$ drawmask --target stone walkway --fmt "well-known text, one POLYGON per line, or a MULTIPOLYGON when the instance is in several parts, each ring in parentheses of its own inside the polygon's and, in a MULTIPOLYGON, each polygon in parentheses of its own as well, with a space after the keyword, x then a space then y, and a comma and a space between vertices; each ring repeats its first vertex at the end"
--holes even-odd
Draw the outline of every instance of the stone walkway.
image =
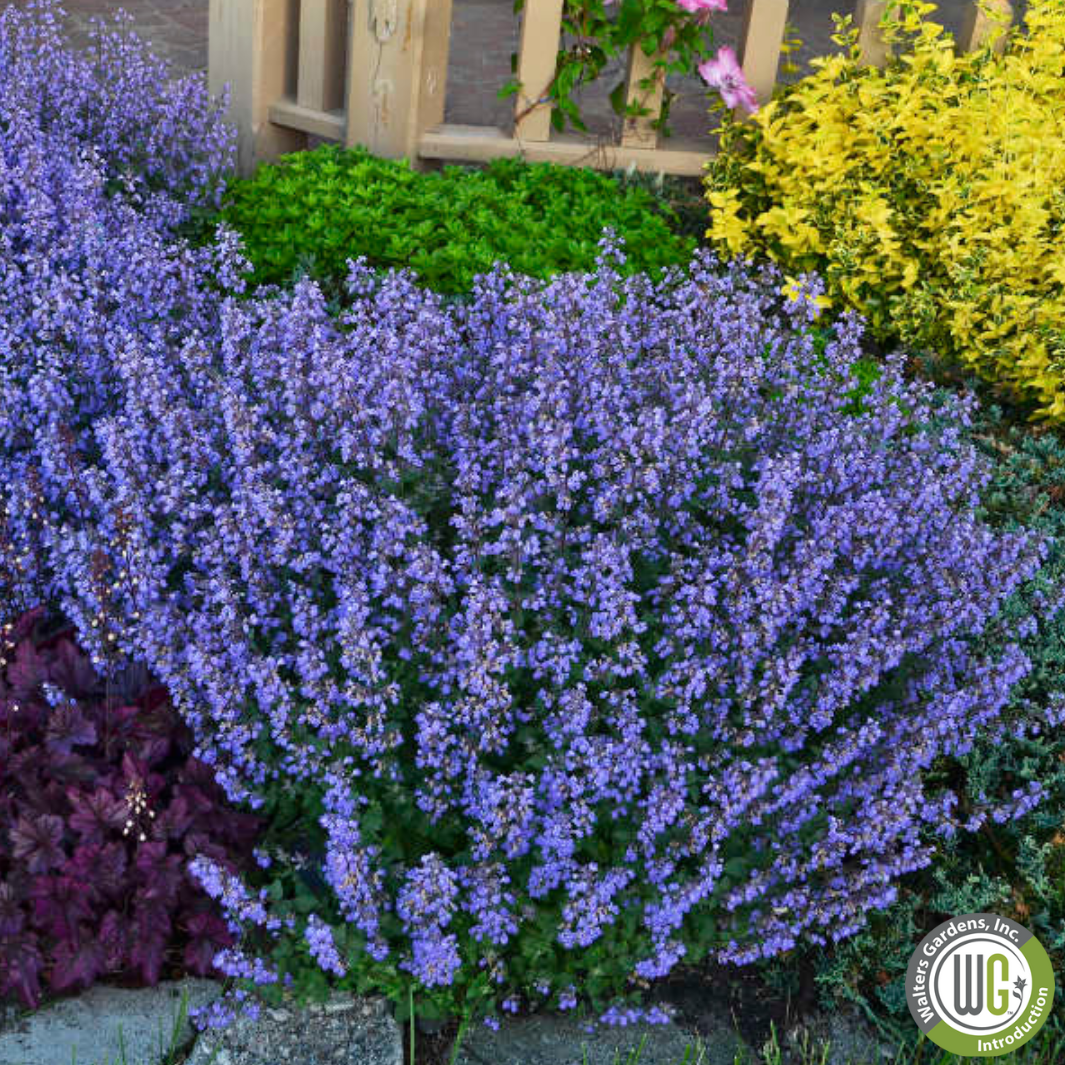
POLYGON ((89 19, 95 16, 108 16, 122 8, 133 17, 137 31, 154 45, 155 50, 183 71, 207 71, 208 0, 76 0, 60 0, 70 17, 70 25, 75 39, 83 39, 89 19))
MULTIPOLYGON (((508 126, 513 102, 496 98, 497 91, 510 78, 510 56, 518 45, 518 17, 513 14, 512 0, 454 0, 452 41, 448 74, 446 122, 508 126)), ((184 71, 205 71, 207 63, 208 0, 65 0, 75 34, 82 34, 89 18, 124 8, 134 17, 136 27, 160 53, 184 71)), ((845 0, 791 0, 791 20, 804 44, 797 57, 803 68, 811 57, 839 51, 831 39, 833 10, 852 10, 845 0)), ((671 76, 668 85, 678 95, 673 105, 672 128, 677 136, 701 136, 707 129, 707 95, 700 79, 671 76)), ((606 134, 615 120, 605 96, 622 75, 617 62, 578 100, 593 132, 606 134)), ((736 45, 741 29, 745 0, 732 0, 733 11, 714 15, 714 45, 736 45)), ((967 0, 942 0, 938 16, 947 28, 956 32, 967 0)))

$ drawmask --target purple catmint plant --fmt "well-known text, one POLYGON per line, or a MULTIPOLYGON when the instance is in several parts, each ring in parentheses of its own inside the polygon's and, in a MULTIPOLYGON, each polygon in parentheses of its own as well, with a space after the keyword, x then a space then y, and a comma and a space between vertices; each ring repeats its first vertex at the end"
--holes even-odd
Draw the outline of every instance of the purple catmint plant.
MULTIPOLYGON (((100 414, 116 410, 121 382, 117 367, 129 345, 153 346, 161 353, 188 337, 218 331, 216 284, 238 287, 230 238, 223 235, 217 248, 194 250, 172 238, 193 209, 215 204, 233 153, 234 135, 197 77, 173 80, 167 67, 123 28, 97 26, 86 50, 68 48, 60 31, 62 11, 54 3, 32 3, 0 12, 0 354, 0 543, 16 586, 0 572, 0 595, 23 608, 69 595, 74 585, 49 566, 52 550, 83 535, 85 518, 94 504, 92 479, 81 480, 77 471, 99 452, 91 425, 100 414)), ((78 600, 78 625, 112 634, 98 557, 77 579, 94 585, 90 600, 78 600)), ((114 524, 124 529, 126 516, 112 514, 114 524)))
MULTIPOLYGON (((928 833, 975 827, 983 813, 957 814, 953 794, 922 782, 937 757, 968 752, 979 729, 993 726, 1028 661, 1015 647, 992 661, 975 653, 970 639, 1039 565, 1044 546, 1029 535, 992 533, 972 516, 988 471, 962 437, 970 407, 905 380, 895 356, 855 414, 842 387, 860 351, 858 321, 845 318, 821 355, 809 331, 817 285, 791 305, 779 295, 782 278, 697 256, 688 274, 621 280, 608 241, 596 274, 538 283, 499 270, 479 282, 470 305, 448 307, 401 274, 378 279, 361 263, 351 270, 352 308, 336 320, 310 282, 283 296, 224 303, 219 336, 193 336, 177 350, 131 338, 115 359, 119 404, 92 424, 100 455, 80 472, 91 501, 78 534, 56 543, 50 557, 76 599, 93 602, 93 557, 121 622, 119 645, 164 677, 230 799, 258 808, 313 795, 303 833, 320 844, 320 891, 304 940, 323 968, 378 987, 413 977, 422 988, 473 987, 500 1002, 544 984, 561 993, 577 980, 604 994, 664 975, 683 958, 745 961, 851 933, 894 897, 898 877, 929 862, 928 833)), ((253 961, 234 949, 221 960, 246 980, 253 961)))
MULTIPOLYGON (((905 380, 894 356, 855 414, 844 389, 860 350, 860 324, 845 318, 822 353, 810 332, 818 286, 788 304, 777 273, 721 266, 704 254, 658 283, 620 277, 609 241, 595 273, 533 283, 501 268, 478 282, 470 304, 450 307, 403 276, 352 266, 350 310, 335 318, 315 285, 238 301, 241 264, 231 236, 200 252, 177 240, 167 212, 209 200, 229 143, 210 104, 188 83, 176 91, 146 59, 120 76, 111 69, 130 44, 109 37, 84 75, 111 86, 85 95, 63 67, 51 7, 0 15, 0 577, 5 602, 60 605, 98 664, 142 663, 165 683, 227 797, 289 824, 244 885, 202 853, 191 870, 255 948, 218 953, 217 967, 251 984, 284 984, 299 952, 340 981, 405 997, 408 985, 516 1006, 524 995, 571 1007, 576 986, 602 999, 704 956, 741 962, 851 933, 894 896, 898 877, 930 861, 929 833, 973 829, 989 811, 967 810, 924 773, 939 757, 966 753, 980 729, 991 729, 1028 662, 1016 647, 990 658, 972 640, 1040 563, 1043 545, 1028 534, 992 532, 973 516, 989 471, 962 438, 970 407, 905 380), (296 868, 281 845, 293 838, 309 851, 296 868)), ((43 820, 23 846, 38 864, 56 858, 55 824, 43 820)))
POLYGON ((110 20, 90 19, 89 43, 81 49, 70 48, 62 28, 65 12, 55 0, 30 0, 22 5, 8 5, 0 15, 0 124, 7 140, 9 124, 31 127, 47 135, 57 150, 60 144, 92 148, 104 166, 107 182, 133 199, 156 223, 171 226, 187 219, 191 210, 219 205, 223 178, 232 163, 236 132, 221 120, 226 101, 211 98, 199 73, 178 77, 132 30, 132 17, 120 10, 110 20))

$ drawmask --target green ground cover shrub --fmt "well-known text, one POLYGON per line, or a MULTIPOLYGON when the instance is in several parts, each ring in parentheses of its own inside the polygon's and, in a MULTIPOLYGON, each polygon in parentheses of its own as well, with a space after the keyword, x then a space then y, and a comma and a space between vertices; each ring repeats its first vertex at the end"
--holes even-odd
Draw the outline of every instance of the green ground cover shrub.
POLYGON ((791 273, 816 269, 826 280, 833 306, 860 309, 877 339, 943 355, 1003 387, 1003 395, 1030 404, 1038 417, 1065 423, 1065 259, 1061 254, 1065 207, 1065 1, 1039 0, 1026 13, 1026 32, 1011 36, 1004 57, 986 49, 957 56, 950 36, 924 17, 935 5, 907 2, 895 27, 897 59, 883 69, 861 66, 853 32, 836 37, 851 53, 814 60, 815 73, 792 86, 748 123, 729 125, 706 183, 711 208, 710 240, 731 255, 767 255, 791 273))
POLYGON ((407 162, 378 159, 362 148, 342 150, 332 145, 285 157, 276 164, 262 166, 252 178, 232 184, 221 216, 243 236, 255 284, 286 283, 304 271, 333 293, 341 292, 347 273, 347 260, 365 256, 375 268, 408 267, 417 272, 422 284, 443 294, 469 293, 475 275, 488 272, 496 261, 506 261, 515 272, 545 279, 561 272, 592 269, 603 227, 612 227, 626 244, 626 275, 688 263, 696 239, 674 232, 681 222, 669 205, 635 184, 622 185, 615 179, 588 169, 496 159, 484 171, 451 165, 438 172, 415 172, 407 162))

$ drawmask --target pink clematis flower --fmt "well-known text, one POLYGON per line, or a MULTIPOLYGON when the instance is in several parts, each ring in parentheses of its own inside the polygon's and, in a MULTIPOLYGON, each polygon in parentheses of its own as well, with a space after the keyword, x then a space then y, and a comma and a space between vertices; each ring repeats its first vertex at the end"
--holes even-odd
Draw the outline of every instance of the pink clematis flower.
POLYGON ((718 90, 729 108, 741 106, 751 113, 758 111, 758 104, 754 91, 747 83, 732 48, 725 45, 719 49, 716 57, 712 60, 707 60, 698 66, 698 72, 708 85, 718 90))
POLYGON ((676 0, 678 6, 688 13, 695 14, 714 11, 726 11, 727 7, 727 0, 676 0))

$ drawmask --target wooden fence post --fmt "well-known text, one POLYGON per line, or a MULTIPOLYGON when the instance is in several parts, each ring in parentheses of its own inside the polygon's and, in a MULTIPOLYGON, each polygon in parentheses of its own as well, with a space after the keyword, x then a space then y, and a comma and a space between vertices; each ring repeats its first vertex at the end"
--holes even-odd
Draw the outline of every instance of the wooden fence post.
POLYGON ((229 120, 239 128, 238 169, 241 174, 248 175, 257 163, 306 146, 306 136, 298 131, 277 126, 269 121, 269 107, 286 93, 295 80, 297 58, 295 49, 298 0, 210 0, 209 53, 209 89, 217 96, 227 83, 230 87, 229 120))
POLYGON ((780 56, 784 39, 789 7, 789 0, 748 0, 742 33, 738 59, 747 82, 754 91, 760 106, 769 101, 776 83, 780 56))
POLYGON ((428 129, 443 122, 452 6, 451 0, 354 0, 348 52, 347 123, 346 145, 361 145, 386 158, 407 158, 417 164, 419 138, 428 129))
POLYGON ((526 0, 522 18, 517 77, 522 86, 516 98, 514 137, 525 141, 544 142, 550 139, 551 104, 537 102, 553 81, 556 69, 556 59, 560 41, 563 0, 526 0))
POLYGON ((330 111, 342 107, 344 92, 344 69, 348 32, 348 0, 300 0, 299 59, 296 99, 297 105, 316 111, 330 111))
POLYGON ((659 55, 647 56, 638 43, 630 47, 627 76, 626 97, 627 104, 637 104, 650 110, 648 115, 625 119, 621 145, 653 149, 657 146, 658 132, 652 125, 660 116, 665 86, 665 69, 655 69, 655 62, 659 55), (655 78, 651 89, 640 89, 639 82, 646 78, 655 78))
POLYGON ((994 38, 992 45, 993 50, 1001 55, 1005 49, 1008 29, 1012 24, 1014 14, 1010 0, 969 0, 966 10, 962 28, 957 43, 960 52, 975 51, 984 45, 989 39, 994 38), (986 13, 984 7, 989 9, 986 13))
POLYGON ((882 35, 879 24, 887 8, 887 0, 856 0, 854 22, 859 29, 858 43, 860 50, 860 61, 863 65, 884 67, 891 55, 891 48, 882 35))

